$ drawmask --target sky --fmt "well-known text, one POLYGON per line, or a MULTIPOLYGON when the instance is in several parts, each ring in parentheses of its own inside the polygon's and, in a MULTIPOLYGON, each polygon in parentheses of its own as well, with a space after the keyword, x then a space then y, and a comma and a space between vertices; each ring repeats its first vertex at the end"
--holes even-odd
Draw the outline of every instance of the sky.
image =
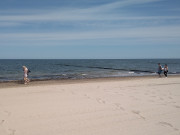
POLYGON ((180 0, 5 0, 0 2, 0 59, 125 59, 148 58, 180 58, 180 0))

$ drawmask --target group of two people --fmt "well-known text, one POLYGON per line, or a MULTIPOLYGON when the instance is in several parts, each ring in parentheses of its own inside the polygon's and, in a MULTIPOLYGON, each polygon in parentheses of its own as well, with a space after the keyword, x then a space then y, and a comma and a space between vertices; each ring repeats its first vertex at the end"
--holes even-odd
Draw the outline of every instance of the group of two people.
POLYGON ((164 74, 167 79, 168 67, 166 63, 163 69, 163 67, 162 67, 160 63, 158 63, 158 73, 160 78, 161 76, 161 72, 164 71, 164 74))

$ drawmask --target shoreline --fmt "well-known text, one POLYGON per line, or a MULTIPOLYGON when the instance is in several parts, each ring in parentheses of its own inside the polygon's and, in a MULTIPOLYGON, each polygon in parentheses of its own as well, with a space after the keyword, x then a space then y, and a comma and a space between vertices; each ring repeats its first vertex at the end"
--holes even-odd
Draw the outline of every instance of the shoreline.
MULTIPOLYGON (((41 79, 35 79, 31 80, 29 84, 28 85, 24 85, 22 80, 13 81, 1 82, 0 83, 0 89, 4 88, 21 87, 39 86, 42 85, 57 85, 69 84, 84 83, 99 82, 119 81, 123 81, 132 80, 149 79, 155 79, 160 78, 156 75, 148 75, 146 76, 132 76, 116 77, 108 77, 92 78, 75 79, 45 79, 39 80, 41 79)), ((169 75, 168 78, 179 78, 180 76, 180 75, 169 75)), ((161 78, 165 78, 163 74, 161 78)))

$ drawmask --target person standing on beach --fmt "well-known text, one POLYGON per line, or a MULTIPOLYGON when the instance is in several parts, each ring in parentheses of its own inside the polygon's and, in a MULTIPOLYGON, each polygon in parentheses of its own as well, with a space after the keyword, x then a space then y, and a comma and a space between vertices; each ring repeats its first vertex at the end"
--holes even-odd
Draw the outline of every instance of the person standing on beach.
POLYGON ((167 64, 165 64, 164 69, 164 74, 167 79, 167 77, 168 68, 167 64))
POLYGON ((158 72, 156 72, 160 75, 158 76, 161 77, 162 67, 159 62, 158 65, 158 72))
POLYGON ((23 66, 24 76, 24 84, 30 83, 29 82, 30 80, 28 78, 28 68, 25 66, 23 66))

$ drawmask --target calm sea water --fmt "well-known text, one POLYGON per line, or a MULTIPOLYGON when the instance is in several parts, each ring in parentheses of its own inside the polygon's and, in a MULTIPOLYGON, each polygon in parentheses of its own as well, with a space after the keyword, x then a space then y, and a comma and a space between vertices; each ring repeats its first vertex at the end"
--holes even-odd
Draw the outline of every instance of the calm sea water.
POLYGON ((90 78, 113 77, 133 76, 137 76, 156 75, 157 69, 157 63, 161 63, 162 67, 164 64, 168 64, 169 70, 169 74, 180 74, 180 59, 111 59, 107 60, 103 59, 94 60, 96 59, 80 60, 59 60, 55 59, 49 60, 31 60, 27 59, 29 60, 0 60, 0 82, 4 81, 21 80, 22 80, 23 76, 22 66, 24 65, 28 67, 31 71, 29 75, 30 80, 31 79, 73 79, 90 78))

